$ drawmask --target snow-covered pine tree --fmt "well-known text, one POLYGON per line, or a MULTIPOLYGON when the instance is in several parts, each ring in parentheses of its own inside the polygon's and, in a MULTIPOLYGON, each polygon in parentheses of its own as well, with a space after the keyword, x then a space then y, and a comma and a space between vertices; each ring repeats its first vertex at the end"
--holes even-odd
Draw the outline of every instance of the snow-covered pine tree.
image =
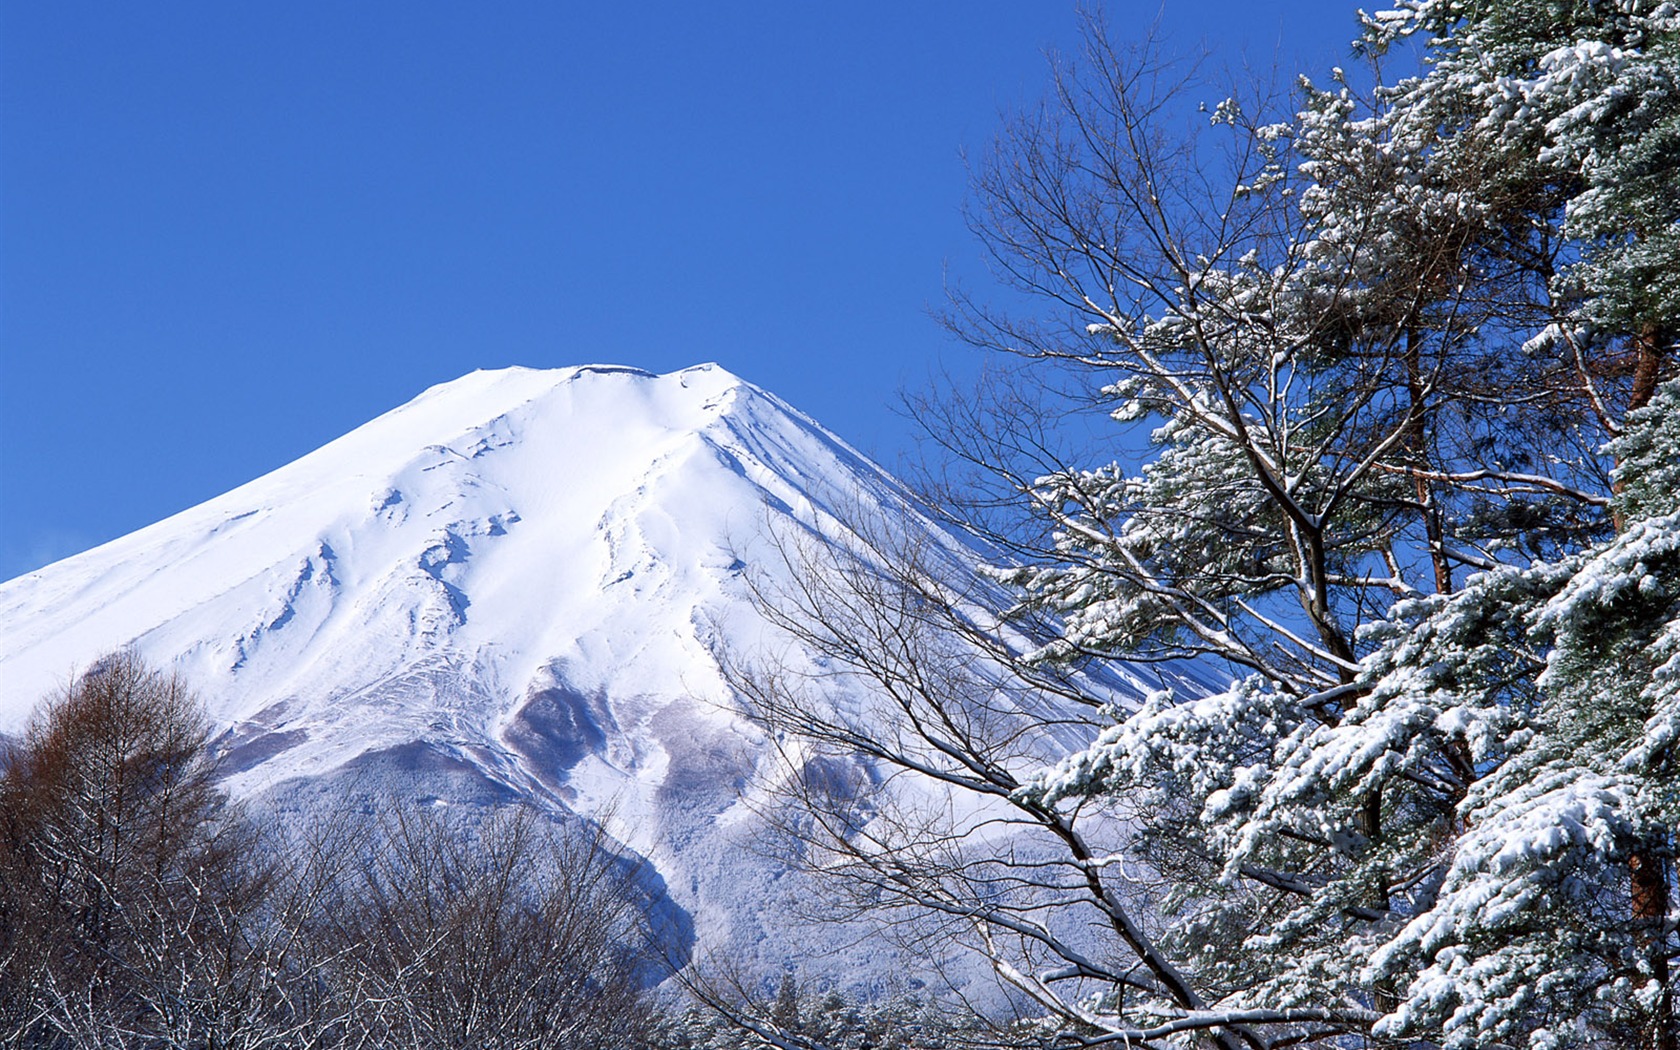
POLYGON ((735 683, 800 765, 867 754, 889 774, 935 780, 981 817, 902 815, 793 783, 788 824, 852 890, 846 908, 920 912, 988 957, 1068 1045, 1345 1045, 1354 1038, 1426 1045, 1667 1043, 1671 812, 1672 536, 1674 362, 1676 182, 1676 6, 1635 0, 1416 0, 1366 18, 1368 50, 1423 40, 1421 71, 1362 98, 1349 76, 1304 86, 1292 113, 1250 98, 1194 107, 1211 88, 1146 47, 1128 52, 1093 22, 1083 64, 1059 66, 1050 104, 1011 125, 978 177, 971 220, 1008 286, 1049 311, 1023 317, 962 298, 952 323, 974 342, 1023 362, 1010 380, 1043 380, 1038 403, 1012 389, 926 408, 931 435, 994 480, 977 502, 1027 511, 986 534, 1015 557, 998 579, 1019 589, 1013 624, 994 624, 980 595, 950 595, 916 553, 878 544, 856 551, 783 549, 798 585, 763 598, 773 619, 826 657, 819 681, 790 672, 735 683), (1136 710, 1103 710, 1066 667, 1117 655, 1133 661, 1195 659, 1235 680, 1214 696, 1155 695, 1136 710), (1058 455, 1056 420, 1071 403, 1114 419, 1120 456, 1058 455), (859 713, 822 705, 822 678, 868 678, 884 701, 859 713), (1035 776, 1039 739, 1096 738, 1035 776), (1094 724, 1070 728, 1083 700, 1094 724))
POLYGON ((1009 579, 1066 626, 1036 657, 1065 660, 1127 652, 1217 655, 1245 673, 1228 693, 1191 702, 1163 693, 1021 792, 1048 807, 1124 797, 1139 819, 1134 849, 1180 884, 1161 941, 1207 994, 1209 1014, 1273 1009, 1342 1019, 1292 1034, 1330 1038, 1370 1010, 1375 1034, 1465 1046, 1531 1041, 1675 1044, 1667 967, 1673 814, 1641 798, 1666 796, 1639 742, 1669 697, 1673 526, 1659 505, 1679 454, 1651 397, 1674 363, 1680 188, 1675 161, 1680 94, 1674 4, 1425 1, 1368 17, 1368 47, 1426 36, 1425 68, 1363 103, 1345 83, 1312 89, 1296 119, 1264 124, 1227 102, 1214 115, 1246 140, 1230 200, 1177 227, 1165 160, 1128 121, 1162 109, 1102 61, 1103 85, 1058 88, 1075 135, 1028 125, 981 187, 1007 277, 1082 314, 1099 347, 981 313, 971 329, 980 343, 1079 365, 1098 376, 1116 418, 1160 420, 1142 468, 1050 469, 1023 486, 1051 541, 1009 579))
POLYGON ((1420 776, 1432 735, 1462 739, 1479 774, 1455 809, 1433 859, 1423 850, 1403 860, 1430 875, 1406 925, 1371 954, 1366 976, 1396 984, 1395 1010, 1376 1027, 1380 1034, 1460 1045, 1672 1045, 1674 1034, 1667 959, 1673 948, 1670 916, 1640 914, 1637 857, 1662 863, 1659 885, 1666 891, 1676 814, 1670 753, 1680 652, 1680 466, 1680 384, 1670 382, 1648 407, 1631 413, 1628 430, 1612 447, 1620 460, 1618 505, 1629 523, 1619 536, 1580 555, 1477 575, 1457 594, 1397 607, 1389 623, 1370 632, 1379 649, 1365 663, 1371 691, 1343 723, 1321 729, 1297 749, 1291 775, 1273 782, 1271 814, 1296 810, 1310 782, 1321 798, 1345 783, 1420 776))
POLYGON ((1383 872, 1411 872, 1421 888, 1402 911, 1418 910, 1399 938, 1378 950, 1363 977, 1399 993, 1394 1014, 1378 1031, 1438 1037, 1455 1046, 1495 1041, 1677 1045, 1668 968, 1673 816, 1638 800, 1657 788, 1629 757, 1660 699, 1661 636, 1673 612, 1672 520, 1679 446, 1673 439, 1673 391, 1648 408, 1662 374, 1672 374, 1680 198, 1674 187, 1680 84, 1673 6, 1495 5, 1479 12, 1426 4, 1378 24, 1437 32, 1435 68, 1395 92, 1396 135, 1434 135, 1445 113, 1486 111, 1438 149, 1445 158, 1472 149, 1498 161, 1490 171, 1493 199, 1548 201, 1514 228, 1540 230, 1554 247, 1547 267, 1548 322, 1523 348, 1533 360, 1553 360, 1552 389, 1570 393, 1558 363, 1574 373, 1574 394, 1603 433, 1614 434, 1617 539, 1584 555, 1495 570, 1446 601, 1402 605, 1394 619, 1418 618, 1412 631, 1379 626, 1366 635, 1380 646, 1364 663, 1372 691, 1338 724, 1315 730, 1287 759, 1245 835, 1288 813, 1296 823, 1336 788, 1386 792, 1413 806, 1430 795, 1404 784, 1429 778, 1426 754, 1453 756, 1472 774, 1457 805, 1422 824, 1438 837, 1417 842, 1450 860, 1440 892, 1428 849, 1376 850, 1383 872))

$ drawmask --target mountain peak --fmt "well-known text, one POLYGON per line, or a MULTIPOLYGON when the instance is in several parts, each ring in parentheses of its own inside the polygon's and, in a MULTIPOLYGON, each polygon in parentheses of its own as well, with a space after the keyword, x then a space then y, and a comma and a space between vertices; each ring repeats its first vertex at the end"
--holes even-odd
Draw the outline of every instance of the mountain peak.
MULTIPOLYGON (((0 585, 0 733, 18 733, 37 700, 106 651, 131 646, 154 665, 179 672, 203 697, 219 735, 226 785, 234 794, 282 805, 340 806, 364 784, 383 784, 410 800, 476 805, 523 797, 558 813, 599 820, 665 878, 677 907, 711 925, 710 942, 738 951, 785 951, 786 935, 765 935, 766 896, 781 875, 734 843, 735 829, 754 823, 743 796, 775 751, 740 711, 721 668, 775 635, 753 603, 746 575, 786 573, 773 537, 811 534, 844 540, 842 517, 862 516, 949 551, 954 572, 968 572, 966 549, 915 512, 894 480, 807 417, 713 363, 661 375, 616 365, 482 370, 440 385, 280 469, 131 535, 0 585)), ((871 967, 859 961, 830 950, 836 970, 871 967)))
POLYGON ((662 375, 618 365, 482 370, 436 387, 283 468, 124 538, 0 586, 0 731, 16 732, 37 698, 98 653, 128 644, 178 667, 206 692, 213 716, 232 723, 286 698, 292 704, 345 691, 341 645, 366 669, 353 678, 390 674, 421 656, 450 653, 470 663, 495 654, 496 674, 524 681, 601 618, 629 619, 618 594, 645 595, 656 585, 682 621, 729 586, 732 544, 759 530, 768 507, 812 509, 814 485, 881 486, 884 476, 808 419, 712 363, 662 375))

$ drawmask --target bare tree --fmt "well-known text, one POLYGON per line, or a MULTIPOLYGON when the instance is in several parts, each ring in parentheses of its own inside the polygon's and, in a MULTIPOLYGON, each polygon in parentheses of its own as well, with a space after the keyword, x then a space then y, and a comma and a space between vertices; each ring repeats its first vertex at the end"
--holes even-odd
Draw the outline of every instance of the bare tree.
POLYGON ((103 658, 66 691, 45 701, 0 774, 0 1047, 183 1050, 336 1047, 613 1048, 631 1046, 645 1027, 651 952, 634 865, 612 851, 603 832, 558 831, 523 809, 471 825, 393 807, 373 825, 349 813, 298 828, 261 828, 219 790, 200 705, 179 680, 153 671, 131 652, 103 658))
POLYGON ((611 849, 602 831, 557 830, 527 808, 498 813, 477 826, 427 810, 391 808, 376 825, 372 848, 364 848, 341 880, 322 932, 347 1019, 346 1042, 379 1047, 604 1050, 632 1045, 648 1021, 645 988, 652 954, 633 866, 611 849))
POLYGON ((0 994, 9 1042, 29 1046, 259 1046, 289 1027, 283 967, 274 966, 266 907, 274 876, 253 827, 215 785, 215 769, 206 752, 207 726, 197 701, 179 680, 149 669, 135 654, 125 652, 106 657, 38 711, 0 777, 0 994))
MULTIPOLYGON (((1215 993, 1162 936, 1157 918, 1176 888, 1142 858, 1135 816, 1124 807, 1043 806, 1023 789, 1048 760, 1092 739, 1103 703, 1125 697, 1114 681, 1065 674, 1021 660, 1030 638, 995 617, 998 594, 953 590, 949 550, 856 523, 852 542, 842 544, 806 535, 782 537, 775 550, 785 564, 763 578, 786 578, 787 586, 759 585, 759 606, 795 643, 786 662, 743 661, 731 668, 732 683, 781 749, 785 771, 764 814, 797 848, 801 862, 827 880, 827 917, 838 920, 869 916, 938 954, 957 944, 979 953, 1000 977, 1073 1040, 1131 1037, 1143 1043, 1179 1031, 1205 1030, 1219 1046, 1258 1045, 1262 1025, 1357 1031, 1375 1015, 1358 1005, 1232 1011, 1209 1008, 1215 993), (1147 1027, 1126 1020, 1138 1015, 1164 1018, 1147 1027)), ((713 987, 709 996, 769 1032, 774 1017, 738 1006, 746 997, 713 987)), ((802 1045, 799 1034, 780 1034, 788 1046, 802 1045)))

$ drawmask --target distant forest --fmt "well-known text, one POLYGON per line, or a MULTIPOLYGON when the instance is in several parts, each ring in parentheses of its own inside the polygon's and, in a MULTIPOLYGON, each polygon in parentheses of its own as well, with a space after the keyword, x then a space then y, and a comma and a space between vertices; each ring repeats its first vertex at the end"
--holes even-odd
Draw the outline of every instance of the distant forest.
POLYGON ((1055 63, 1045 102, 1009 120, 975 168, 967 213, 997 286, 955 292, 944 323, 991 363, 978 386, 917 396, 911 406, 937 451, 922 499, 987 553, 987 586, 957 593, 930 553, 865 520, 850 547, 784 536, 778 548, 798 583, 755 591, 763 612, 874 701, 838 711, 807 676, 740 663, 733 684, 751 716, 801 757, 865 758, 889 774, 877 793, 790 778, 772 820, 827 888, 830 915, 982 957, 1013 998, 1008 1017, 929 990, 925 999, 856 1003, 788 975, 770 990, 705 960, 655 986, 660 947, 641 923, 635 879, 605 841, 514 814, 471 829, 394 808, 350 827, 264 829, 219 793, 202 715, 180 685, 119 654, 45 705, 0 780, 0 1045, 23 1047, 768 1047, 828 1050, 898 1047, 1641 1047, 1678 1050, 1676 832, 1680 791, 1680 6, 1653 0, 1413 0, 1363 16, 1360 63, 1280 87, 1222 75, 1088 18, 1083 53, 1055 63), (1138 704, 1112 703, 1105 667, 1159 665, 1161 687, 1138 704), (901 805, 894 786, 915 781, 950 805, 901 805))

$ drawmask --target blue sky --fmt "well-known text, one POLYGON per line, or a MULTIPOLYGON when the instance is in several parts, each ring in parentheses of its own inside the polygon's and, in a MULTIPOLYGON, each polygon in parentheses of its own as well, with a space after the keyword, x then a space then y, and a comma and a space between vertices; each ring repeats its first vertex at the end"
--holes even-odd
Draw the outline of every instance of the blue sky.
MULTIPOLYGON (((617 362, 663 371, 710 359, 778 393, 890 466, 911 444, 911 427, 892 412, 896 393, 943 367, 965 372, 974 362, 928 318, 950 276, 971 285, 983 276, 960 214, 966 179, 962 150, 982 151, 1003 112, 1034 101, 1047 81, 1045 51, 1077 44, 1074 5, 1036 2, 666 3, 278 3, 44 4, 0 0, 0 580, 161 519, 292 460, 428 387, 480 367, 617 362)), ((1159 16, 1174 47, 1211 46, 1223 62, 1319 69, 1346 58, 1354 7, 1328 0, 1107 3, 1117 36, 1141 31, 1159 16)))

